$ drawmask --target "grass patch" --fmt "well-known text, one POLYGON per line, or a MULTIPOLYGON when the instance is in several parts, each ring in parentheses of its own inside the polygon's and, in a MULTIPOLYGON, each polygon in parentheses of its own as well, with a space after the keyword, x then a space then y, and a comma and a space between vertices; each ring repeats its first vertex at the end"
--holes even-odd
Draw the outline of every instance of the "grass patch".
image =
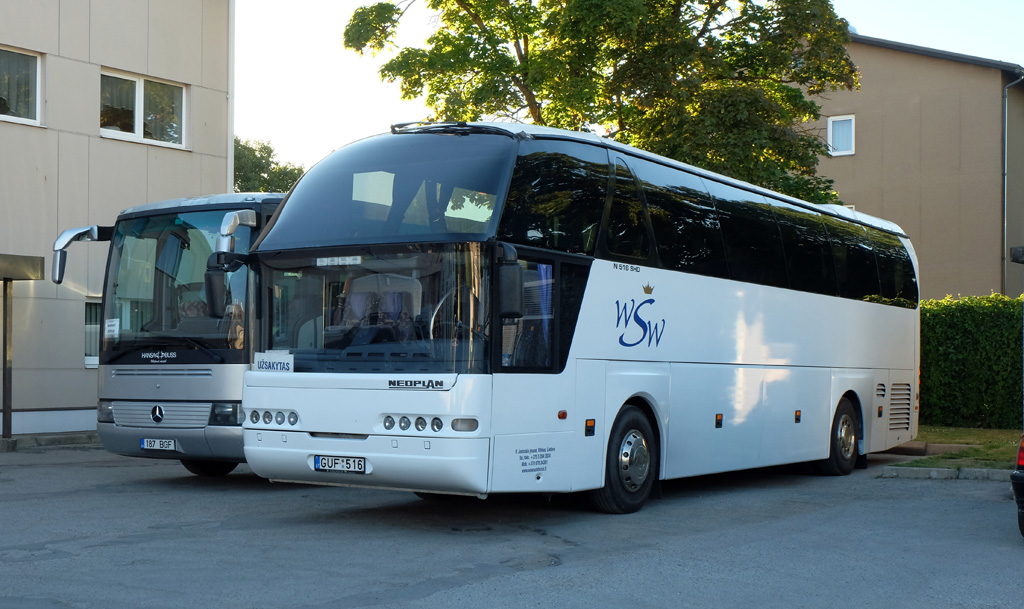
POLYGON ((957 444, 972 445, 957 451, 929 456, 899 464, 908 467, 945 468, 958 469, 965 468, 999 469, 1014 469, 1021 434, 1021 430, 1001 430, 920 426, 917 440, 933 444, 957 444))

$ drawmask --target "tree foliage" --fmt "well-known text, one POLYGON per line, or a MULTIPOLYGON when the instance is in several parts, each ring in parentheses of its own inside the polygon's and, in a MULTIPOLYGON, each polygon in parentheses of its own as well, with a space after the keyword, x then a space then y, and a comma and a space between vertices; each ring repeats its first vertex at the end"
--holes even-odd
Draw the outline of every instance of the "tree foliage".
MULTIPOLYGON (((403 98, 425 97, 435 120, 524 119, 534 123, 570 129, 605 131, 616 140, 818 203, 836 200, 831 181, 815 175, 818 156, 826 152, 825 143, 804 124, 820 117, 814 98, 835 90, 857 88, 859 76, 846 51, 848 23, 837 16, 828 0, 424 0, 438 15, 438 26, 423 48, 401 48, 381 69, 382 79, 399 82, 403 98)), ((377 52, 391 46, 404 12, 414 0, 383 1, 356 9, 344 33, 344 46, 362 52, 377 52)))
POLYGON ((304 168, 288 163, 281 163, 276 160, 276 154, 269 142, 254 140, 242 140, 236 136, 234 140, 234 184, 235 192, 287 192, 291 187, 304 173, 304 168))

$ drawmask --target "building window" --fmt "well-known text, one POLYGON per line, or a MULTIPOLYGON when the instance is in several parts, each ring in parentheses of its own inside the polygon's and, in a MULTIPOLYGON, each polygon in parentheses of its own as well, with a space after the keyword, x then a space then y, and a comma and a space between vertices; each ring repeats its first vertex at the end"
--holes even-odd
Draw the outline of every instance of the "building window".
POLYGON ((86 368, 94 368, 98 366, 98 356, 100 341, 100 332, 102 305, 100 302, 85 302, 85 336, 84 363, 86 368))
POLYGON ((6 48, 0 47, 0 120, 39 125, 40 97, 39 93, 40 73, 40 57, 34 54, 16 51, 6 48))
POLYGON ((179 146, 184 146, 185 95, 183 86, 123 74, 101 73, 101 101, 100 127, 102 136, 135 141, 156 142, 179 146))
POLYGON ((827 140, 829 151, 832 156, 838 156, 853 155, 855 150, 855 139, 854 122, 855 120, 853 115, 845 115, 828 118, 827 134, 827 140))

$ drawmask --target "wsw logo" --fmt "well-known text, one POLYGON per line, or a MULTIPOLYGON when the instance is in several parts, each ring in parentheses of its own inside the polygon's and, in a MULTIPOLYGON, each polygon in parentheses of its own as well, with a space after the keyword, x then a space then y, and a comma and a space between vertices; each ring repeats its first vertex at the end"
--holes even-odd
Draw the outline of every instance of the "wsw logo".
MULTIPOLYGON (((637 303, 636 299, 616 301, 617 320, 615 327, 623 329, 618 340, 620 345, 627 347, 635 347, 645 345, 649 347, 657 347, 664 333, 666 325, 666 320, 654 321, 650 316, 651 308, 645 308, 657 303, 652 296, 637 303)), ((654 289, 651 285, 643 285, 644 295, 651 295, 654 289)))

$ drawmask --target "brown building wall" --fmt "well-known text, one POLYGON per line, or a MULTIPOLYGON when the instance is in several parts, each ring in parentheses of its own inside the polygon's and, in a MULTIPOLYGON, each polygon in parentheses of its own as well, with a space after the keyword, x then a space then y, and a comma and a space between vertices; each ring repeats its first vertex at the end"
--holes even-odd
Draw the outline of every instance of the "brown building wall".
POLYGON ((920 281, 924 298, 942 298, 948 294, 979 295, 1002 290, 1002 94, 1003 70, 853 42, 849 47, 850 55, 861 71, 861 91, 832 93, 822 104, 822 133, 828 116, 855 115, 855 155, 822 158, 818 173, 833 179, 841 200, 855 209, 899 223, 912 239, 921 264, 920 281))

